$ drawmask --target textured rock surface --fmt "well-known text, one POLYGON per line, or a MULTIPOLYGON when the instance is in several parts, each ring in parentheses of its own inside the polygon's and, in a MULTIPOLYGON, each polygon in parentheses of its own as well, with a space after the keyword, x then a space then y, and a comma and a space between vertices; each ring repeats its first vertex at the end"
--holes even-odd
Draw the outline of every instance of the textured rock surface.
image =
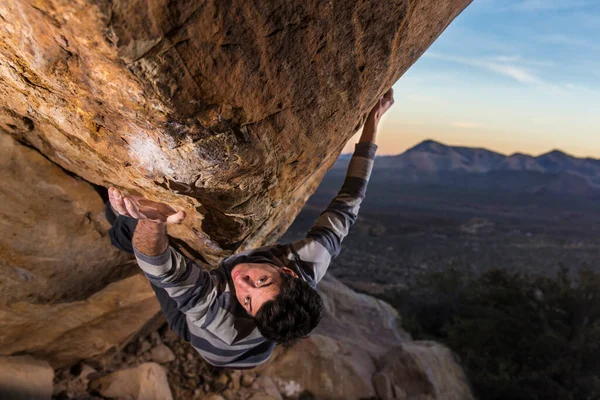
POLYGON ((185 225, 173 232, 212 261, 236 248, 274 240, 290 222, 350 136, 355 132, 372 103, 406 71, 470 0, 323 1, 266 1, 259 6, 243 0, 197 2, 160 0, 125 1, 53 0, 43 2, 8 0, 0 4, 0 99, 0 130, 30 144, 59 165, 96 184, 118 186, 185 209, 190 214, 185 225))
POLYGON ((376 366, 373 358, 366 350, 327 336, 314 334, 308 339, 304 340, 290 349, 277 348, 271 362, 259 368, 259 372, 276 378, 283 388, 287 386, 297 385, 303 390, 308 390, 320 399, 335 399, 368 398, 375 396, 376 392, 372 384, 372 377, 376 372, 376 366))
POLYGON ((47 362, 38 360, 28 356, 8 357, 0 357, 0 398, 4 400, 27 400, 31 399, 40 400, 50 400, 52 395, 54 371, 47 362))
POLYGON ((137 332, 159 310, 152 291, 142 276, 119 280, 137 270, 132 260, 112 247, 107 232, 109 226, 104 216, 102 200, 96 191, 86 182, 72 176, 34 150, 21 145, 8 135, 0 134, 0 169, 4 173, 0 185, 0 322, 0 355, 28 352, 49 360, 56 366, 72 363, 79 359, 101 353, 119 344, 137 332), (114 281, 119 283, 105 286, 114 281))
POLYGON ((318 289, 323 299, 325 310, 324 317, 315 332, 352 345, 365 350, 371 354, 378 357, 384 354, 391 348, 410 339, 410 335, 401 329, 399 323, 399 316, 395 309, 388 304, 367 295, 360 294, 349 288, 329 274, 320 282, 318 289), (367 338, 377 338, 377 340, 364 340, 367 338))
POLYGON ((253 400, 282 400, 282 397, 276 384, 270 376, 263 375, 256 380, 256 385, 259 389, 259 392, 254 394, 251 398, 253 400))
POLYGON ((172 361, 175 359, 175 355, 173 353, 167 346, 163 345, 159 345, 151 350, 150 356, 153 361, 159 363, 167 363, 172 361))
POLYGON ((279 383, 282 392, 291 387, 298 387, 297 392, 308 390, 318 398, 331 399, 369 398, 378 396, 384 400, 401 399, 439 400, 472 398, 468 382, 449 349, 435 342, 414 342, 400 327, 397 313, 387 304, 368 296, 354 292, 330 276, 326 276, 320 284, 320 290, 326 309, 322 322, 310 338, 302 341, 290 349, 277 348, 271 361, 257 370, 261 373, 274 377, 279 383))
MULTIPOLYGON (((346 142, 360 126, 368 109, 417 59, 470 0, 268 1, 259 6, 243 0, 209 1, 139 0, 128 1, 54 0, 7 0, 0 2, 0 130, 3 172, 14 180, 0 184, 2 228, 0 260, 4 259, 0 296, 0 355, 28 351, 61 367, 105 351, 130 339, 159 309, 145 278, 138 275, 109 284, 128 272, 120 256, 107 247, 106 226, 101 217, 101 203, 91 187, 61 171, 53 163, 87 181, 104 186, 114 185, 187 211, 187 223, 169 232, 212 263, 233 251, 274 241, 293 219, 346 142), (11 214, 12 208, 34 214, 29 216, 11 214), (68 253, 59 252, 69 242, 68 253)), ((376 394, 371 378, 378 371, 377 360, 386 351, 408 340, 397 332, 389 307, 373 303, 332 283, 329 288, 339 295, 325 299, 330 315, 314 338, 289 352, 280 352, 273 365, 292 365, 273 372, 274 377, 292 371, 305 386, 326 397, 376 394), (348 302, 354 299, 356 308, 370 306, 367 321, 357 325, 348 302), (296 368, 314 362, 316 372, 296 368)))
POLYGON ((438 343, 427 341, 405 342, 378 361, 383 367, 373 376, 377 394, 384 400, 405 399, 423 399, 466 400, 473 399, 468 382, 463 371, 454 360, 454 356, 449 349, 438 343))
POLYGON ((78 300, 100 289, 108 283, 123 277, 135 269, 134 263, 125 264, 129 258, 111 246, 107 233, 109 226, 103 214, 103 203, 96 191, 87 183, 73 177, 35 151, 20 144, 9 136, 0 134, 0 169, 2 176, 0 183, 0 302, 28 301, 33 303, 78 300))
POLYGON ((0 356, 23 352, 30 353, 39 358, 49 360, 54 367, 67 366, 79 360, 103 353, 125 342, 138 332, 160 310, 152 289, 144 276, 136 275, 109 285, 83 301, 55 304, 33 304, 25 302, 16 302, 9 305, 0 305, 0 320, 2 324, 0 331, 0 356))
POLYGON ((109 398, 122 398, 128 396, 133 399, 154 400, 172 400, 173 398, 168 384, 166 371, 159 364, 153 363, 146 363, 133 368, 118 371, 90 383, 90 386, 96 390, 103 396, 109 398))
POLYGON ((54 366, 71 364, 77 360, 104 352, 135 334, 159 310, 152 291, 142 276, 120 280, 137 269, 132 260, 112 247, 107 234, 109 226, 104 216, 103 202, 97 192, 86 182, 72 176, 34 150, 21 145, 8 135, 0 134, 0 170, 4 173, 0 184, 0 255, 0 355, 28 352, 51 361, 54 366), (119 282, 108 286, 113 281, 119 282))

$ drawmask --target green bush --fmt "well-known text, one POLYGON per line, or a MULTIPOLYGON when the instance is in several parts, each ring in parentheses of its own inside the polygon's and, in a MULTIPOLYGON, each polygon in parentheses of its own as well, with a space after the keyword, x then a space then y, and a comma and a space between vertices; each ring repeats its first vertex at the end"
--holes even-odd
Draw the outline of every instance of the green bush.
POLYGON ((477 277, 454 268, 442 272, 430 273, 420 278, 416 289, 400 292, 389 292, 382 296, 402 313, 404 326, 417 339, 433 339, 444 343, 458 354, 479 399, 574 399, 600 399, 600 274, 587 270, 582 270, 573 282, 568 271, 564 267, 556 277, 535 277, 497 268, 477 277))

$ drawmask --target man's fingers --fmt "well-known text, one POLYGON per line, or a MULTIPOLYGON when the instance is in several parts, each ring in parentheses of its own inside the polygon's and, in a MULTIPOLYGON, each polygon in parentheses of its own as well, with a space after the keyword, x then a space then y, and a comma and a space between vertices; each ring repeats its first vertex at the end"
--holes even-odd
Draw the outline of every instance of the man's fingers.
POLYGON ((186 216, 185 212, 184 211, 180 211, 167 217, 166 221, 167 223, 178 224, 182 223, 186 216))
POLYGON ((390 106, 394 103, 393 90, 394 89, 390 89, 389 91, 385 93, 384 98, 385 102, 386 100, 390 106))
POLYGON ((118 189, 110 187, 108 192, 111 205, 119 214, 132 217, 138 219, 147 219, 158 222, 161 221, 176 224, 182 223, 186 216, 184 211, 177 212, 171 207, 165 204, 154 202, 142 197, 138 197, 124 196, 118 189))
POLYGON ((109 200, 112 207, 121 215, 130 216, 125 206, 121 192, 117 188, 111 187, 108 192, 109 196, 109 200))
POLYGON ((387 111, 394 103, 393 93, 393 89, 391 87, 384 95, 380 101, 380 105, 383 112, 387 111))
POLYGON ((124 203, 127 210, 127 211, 131 217, 138 219, 145 219, 146 217, 139 210, 136 204, 129 198, 124 198, 124 203))

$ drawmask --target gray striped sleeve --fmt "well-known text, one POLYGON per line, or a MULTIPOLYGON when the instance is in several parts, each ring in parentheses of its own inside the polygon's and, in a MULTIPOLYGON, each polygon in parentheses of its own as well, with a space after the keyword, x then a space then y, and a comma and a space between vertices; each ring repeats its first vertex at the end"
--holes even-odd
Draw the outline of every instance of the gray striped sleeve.
POLYGON ((346 177, 352 177, 364 179, 368 179, 371 173, 374 161, 373 159, 369 159, 364 157, 357 156, 353 156, 349 165, 346 177))
POLYGON ((299 258, 305 263, 307 268, 311 271, 313 276, 311 277, 315 283, 319 282, 323 277, 328 267, 332 257, 326 246, 319 242, 320 237, 311 237, 293 243, 292 246, 299 258))
POLYGON ((134 251, 138 264, 153 285, 165 289, 169 296, 175 300, 179 310, 186 314, 190 322, 203 322, 209 308, 218 296, 218 277, 211 274, 193 262, 187 259, 170 246, 162 255, 151 257, 140 252, 134 246, 134 251))
POLYGON ((368 182, 372 169, 377 146, 372 143, 358 143, 350 162, 344 183, 338 194, 331 202, 327 208, 321 215, 308 233, 307 238, 293 244, 293 248, 300 258, 313 269, 316 282, 320 281, 324 275, 332 258, 338 255, 341 248, 341 243, 344 237, 348 235, 349 229, 356 221, 360 205, 365 196, 368 182))

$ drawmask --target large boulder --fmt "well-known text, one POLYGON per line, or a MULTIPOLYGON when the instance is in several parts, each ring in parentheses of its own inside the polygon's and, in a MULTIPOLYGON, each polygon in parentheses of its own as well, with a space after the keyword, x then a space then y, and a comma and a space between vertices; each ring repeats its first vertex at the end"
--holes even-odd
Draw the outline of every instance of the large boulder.
POLYGON ((410 336, 401 329, 397 312, 386 303, 369 296, 355 292, 330 275, 326 275, 319 285, 319 291, 324 301, 324 315, 319 325, 308 339, 302 340, 290 349, 278 347, 272 357, 271 361, 258 369, 262 373, 276 378, 282 386, 297 384, 300 388, 308 390, 319 398, 368 398, 376 395, 372 380, 373 375, 377 372, 376 360, 390 349, 410 340, 410 336))
POLYGON ((373 383, 378 396, 383 400, 409 399, 430 400, 466 400, 473 399, 468 381, 462 369, 457 363, 451 350, 438 343, 429 341, 405 342, 399 347, 391 351, 379 360, 380 369, 373 377, 373 383))
POLYGON ((322 399, 352 399, 378 397, 384 400, 404 399, 423 400, 467 400, 472 398, 468 381, 451 351, 442 345, 434 342, 414 342, 400 326, 398 313, 386 303, 366 295, 356 293, 328 274, 320 283, 319 290, 324 301, 325 309, 323 320, 311 336, 289 349, 278 347, 269 362, 258 368, 259 372, 272 377, 279 383, 281 391, 285 393, 290 387, 296 390, 289 395, 296 395, 305 390, 322 399))
POLYGON ((320 399, 349 399, 370 398, 376 395, 372 380, 373 375, 377 372, 374 358, 364 349, 325 335, 313 334, 307 339, 303 340, 292 348, 288 349, 278 347, 269 362, 258 368, 259 373, 274 377, 279 384, 283 393, 288 387, 297 388, 292 394, 297 395, 306 390, 320 399))
POLYGON ((58 165, 97 185, 113 185, 169 203, 188 212, 186 223, 172 232, 212 262, 237 249, 273 241, 286 229, 350 137, 357 131, 373 103, 409 68, 471 0, 398 0, 306 2, 284 0, 255 3, 242 0, 217 1, 134 0, 130 1, 55 0, 41 1, 5 0, 0 6, 0 99, 0 130, 35 148, 58 165))
POLYGON ((354 347, 364 349, 374 356, 379 357, 387 353, 389 349, 407 341, 411 339, 410 335, 400 328, 400 317, 396 310, 387 303, 367 295, 358 293, 351 289, 329 274, 319 283, 318 290, 324 302, 324 317, 314 333, 328 336, 337 340, 350 344, 354 347), (376 338, 372 340, 364 340, 368 338, 376 338))
MULTIPOLYGON (((102 202, 87 182, 103 186, 113 185, 187 211, 186 223, 169 231, 190 255, 214 263, 234 251, 275 241, 291 222, 351 136, 359 128, 372 104, 406 71, 471 0, 265 1, 261 5, 243 0, 174 1, 170 0, 93 1, 89 0, 5 0, 0 3, 0 127, 2 172, 10 177, 0 184, 0 321, 0 354, 30 352, 60 366, 103 352, 130 339, 158 310, 152 291, 141 275, 118 280, 131 273, 125 258, 110 248, 102 215, 102 202)), ((325 299, 331 317, 305 346, 312 346, 314 357, 323 356, 322 370, 337 368, 349 379, 356 377, 356 393, 374 395, 371 377, 378 369, 377 358, 406 339, 394 329, 389 307, 373 304, 368 323, 355 324, 345 302, 356 297, 358 307, 369 302, 338 287, 339 298, 325 299), (347 360, 335 361, 334 343, 347 360)), ((347 395, 325 382, 323 396, 347 395)))
POLYGON ((0 354, 6 355, 25 352, 50 360, 54 366, 68 365, 80 359, 99 354, 119 345, 132 336, 158 312, 158 306, 152 290, 144 277, 138 276, 122 279, 138 269, 132 259, 111 246, 108 236, 109 225, 104 216, 104 206, 100 197, 90 184, 69 174, 35 150, 24 146, 7 135, 0 134, 0 168, 3 172, 3 178, 0 182, 0 277, 0 354))
POLYGON ((29 356, 4 357, 0 356, 0 398, 4 400, 50 400, 52 396, 54 372, 48 362, 35 359, 29 356))
POLYGON ((47 303, 84 299, 90 294, 131 273, 135 267, 126 255, 111 246, 108 236, 109 225, 103 213, 103 203, 99 195, 87 182, 70 175, 36 151, 22 145, 9 136, 0 134, 0 170, 2 174, 0 181, 0 302, 8 303, 16 301, 42 302, 47 303))
POLYGON ((154 293, 145 277, 141 275, 136 275, 111 284, 84 300, 57 304, 34 304, 26 302, 17 302, 6 305, 0 304, 0 320, 2 324, 0 331, 0 355, 8 355, 18 353, 28 353, 49 361, 54 368, 72 365, 79 360, 92 357, 118 347, 135 336, 140 329, 159 312, 159 305, 155 298, 154 293))

